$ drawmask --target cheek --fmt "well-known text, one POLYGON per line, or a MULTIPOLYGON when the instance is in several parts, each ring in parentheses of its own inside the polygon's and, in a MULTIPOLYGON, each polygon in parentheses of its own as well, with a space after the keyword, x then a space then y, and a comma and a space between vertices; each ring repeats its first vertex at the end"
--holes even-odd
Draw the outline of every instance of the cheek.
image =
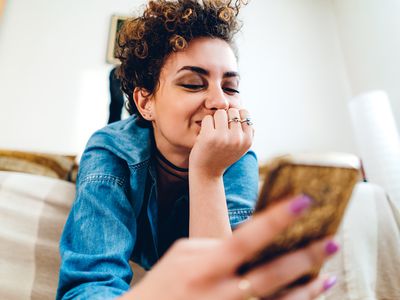
POLYGON ((240 97, 238 96, 234 97, 233 96, 230 100, 230 107, 232 108, 236 108, 238 109, 242 108, 242 102, 240 97))
POLYGON ((189 121, 200 109, 201 111, 203 101, 201 95, 196 94, 190 95, 192 94, 185 94, 180 97, 179 100, 176 101, 176 105, 174 105, 174 113, 177 119, 182 120, 187 120, 189 121))
POLYGON ((176 103, 163 106, 159 106, 157 110, 158 120, 158 125, 167 130, 172 133, 175 132, 177 133, 180 132, 181 133, 189 127, 192 122, 192 118, 197 109, 185 103, 191 102, 189 101, 176 101, 176 103))
POLYGON ((156 103, 156 108, 157 114, 158 124, 164 128, 168 128, 169 130, 173 127, 175 131, 179 131, 187 129, 187 127, 192 125, 193 118, 202 108, 204 95, 201 95, 201 93, 185 93, 178 92, 174 93, 170 93, 167 97, 160 98, 158 103, 156 103))

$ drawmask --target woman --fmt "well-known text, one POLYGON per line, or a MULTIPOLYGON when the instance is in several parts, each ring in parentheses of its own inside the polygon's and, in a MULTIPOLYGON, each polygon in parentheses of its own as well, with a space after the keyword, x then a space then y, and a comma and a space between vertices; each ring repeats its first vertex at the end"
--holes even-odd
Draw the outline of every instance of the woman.
MULTIPOLYGON (((239 77, 232 36, 240 29, 236 17, 240 8, 240 1, 203 1, 187 0, 169 1, 150 1, 142 16, 126 21, 119 37, 121 66, 119 72, 123 89, 129 100, 132 117, 102 129, 92 136, 82 157, 77 186, 76 199, 64 229, 60 245, 62 260, 57 299, 113 298, 128 290, 132 274, 129 264, 130 258, 149 270, 176 240, 182 237, 197 238, 231 239, 233 229, 251 215, 257 195, 258 169, 255 154, 249 150, 253 136, 252 124, 247 111, 243 109, 239 93, 239 77)), ((194 256, 178 249, 172 251, 159 266, 134 293, 139 293, 135 299, 155 299, 159 277, 175 277, 171 272, 178 258, 194 256)), ((193 240, 189 244, 204 250, 206 258, 213 252, 216 243, 193 240)), ((160 292, 157 298, 176 299, 177 294, 160 292)), ((194 295, 188 283, 186 300, 194 295)), ((186 271, 180 270, 175 279, 179 282, 186 271)), ((298 199, 300 204, 309 201, 303 197, 298 199)), ((202 281, 212 275, 205 272, 202 281)), ((288 277, 283 282, 290 282, 288 277)))

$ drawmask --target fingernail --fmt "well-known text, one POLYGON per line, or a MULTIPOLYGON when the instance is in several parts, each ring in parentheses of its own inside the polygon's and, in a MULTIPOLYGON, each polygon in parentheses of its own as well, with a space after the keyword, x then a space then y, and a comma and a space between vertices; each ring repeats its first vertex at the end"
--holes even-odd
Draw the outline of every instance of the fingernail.
POLYGON ((337 281, 337 277, 335 276, 333 276, 329 278, 324 281, 323 286, 323 290, 326 291, 333 287, 336 283, 337 281))
POLYGON ((293 200, 290 206, 290 211, 294 214, 296 215, 301 213, 302 212, 310 206, 312 202, 311 198, 305 195, 302 195, 297 197, 293 200))
POLYGON ((335 253, 339 250, 339 246, 336 242, 332 241, 330 241, 326 244, 325 249, 326 253, 330 255, 334 254, 335 253))

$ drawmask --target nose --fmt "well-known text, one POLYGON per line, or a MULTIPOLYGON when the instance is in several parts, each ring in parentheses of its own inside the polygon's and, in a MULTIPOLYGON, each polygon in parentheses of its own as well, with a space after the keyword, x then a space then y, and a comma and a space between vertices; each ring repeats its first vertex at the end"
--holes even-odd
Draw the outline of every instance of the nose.
POLYGON ((222 109, 226 110, 229 109, 230 105, 229 100, 224 92, 221 87, 213 87, 215 88, 210 88, 208 93, 207 94, 207 98, 205 101, 205 106, 207 109, 214 110, 222 109))

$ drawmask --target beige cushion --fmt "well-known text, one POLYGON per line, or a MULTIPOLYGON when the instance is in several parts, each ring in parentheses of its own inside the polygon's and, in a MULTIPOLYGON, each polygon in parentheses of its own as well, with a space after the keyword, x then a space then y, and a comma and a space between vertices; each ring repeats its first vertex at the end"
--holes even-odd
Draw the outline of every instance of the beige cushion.
POLYGON ((338 284, 326 296, 320 298, 327 300, 400 300, 400 215, 399 210, 380 187, 369 183, 359 183, 355 189, 337 237, 342 249, 336 256, 325 265, 322 271, 338 275, 338 284))
MULTIPOLYGON (((0 171, 0 300, 11 300, 38 299, 43 300, 55 298, 58 281, 60 259, 59 254, 59 239, 75 195, 75 185, 65 181, 48 177, 21 173, 0 171)), ((135 277, 131 284, 132 285, 139 281, 145 272, 137 264, 131 263, 135 277)))
POLYGON ((75 191, 75 187, 72 183, 47 177, 20 173, 0 171, 0 299, 19 299, 54 299, 58 280, 59 255, 58 248, 58 241, 73 199, 75 191))

